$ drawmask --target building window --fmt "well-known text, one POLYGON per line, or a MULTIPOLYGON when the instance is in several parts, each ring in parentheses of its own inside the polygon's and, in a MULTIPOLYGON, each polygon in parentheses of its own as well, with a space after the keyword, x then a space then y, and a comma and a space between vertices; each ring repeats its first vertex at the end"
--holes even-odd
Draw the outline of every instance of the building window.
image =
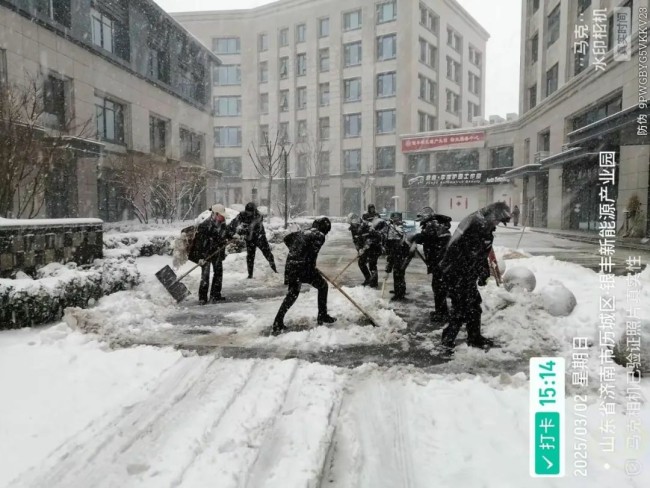
POLYGON ((299 76, 304 76, 306 73, 307 66, 306 53, 301 53, 296 56, 296 75, 299 76))
POLYGON ((471 63, 480 68, 481 68, 482 64, 482 53, 472 46, 469 46, 469 59, 471 63))
POLYGON ((376 150, 376 167, 378 171, 383 172, 394 172, 395 168, 395 161, 396 157, 395 146, 388 146, 386 147, 378 147, 376 150))
POLYGON ((70 28, 71 18, 70 0, 42 0, 35 3, 36 12, 41 15, 53 20, 66 27, 70 28))
POLYGON ((344 45, 344 66, 347 67, 353 66, 360 65, 362 61, 362 47, 361 40, 357 42, 349 43, 344 45))
POLYGON ((269 94, 267 93, 264 93, 260 94, 260 113, 263 114, 268 114, 269 112, 269 94))
POLYGON ((535 64, 538 60, 539 37, 537 33, 530 39, 530 54, 531 64, 535 64))
POLYGON ((591 0, 578 0, 578 4, 577 11, 578 15, 584 12, 591 4, 591 0))
POLYGON ((453 29, 449 28, 447 30, 448 37, 447 41, 447 45, 449 46, 457 52, 462 54, 462 40, 460 36, 453 29))
POLYGON ((213 39, 213 51, 217 54, 240 54, 240 37, 223 37, 213 39))
POLYGON ((303 178, 307 176, 307 170, 309 154, 305 153, 299 153, 297 158, 296 167, 296 177, 303 178))
POLYGON ((397 18, 396 0, 392 0, 386 2, 380 3, 376 5, 377 24, 393 21, 397 18))
POLYGON ((296 27, 296 43, 301 43, 306 41, 306 24, 302 23, 303 24, 298 24, 296 27))
POLYGON ((241 177, 242 170, 242 166, 241 157, 214 157, 215 164, 215 168, 217 171, 221 171, 223 176, 228 177, 241 177))
POLYGON ((283 28, 279 30, 278 40, 279 44, 280 47, 284 47, 288 46, 289 43, 288 38, 289 29, 287 28, 283 28))
POLYGON ((320 140, 325 141, 329 140, 330 136, 330 122, 329 117, 324 117, 319 119, 319 136, 320 140))
POLYGON ((215 116, 241 116, 241 96, 220 96, 214 98, 214 108, 215 116))
POLYGON ((577 75, 587 68, 589 64, 590 40, 589 36, 587 38, 574 44, 574 75, 577 75))
POLYGON ((307 88, 305 87, 298 87, 296 91, 296 109, 299 110, 305 109, 307 104, 307 88))
POLYGON ((414 155, 410 155, 408 159, 408 172, 412 174, 420 174, 429 172, 429 154, 418 154, 414 155))
POLYGON ((203 141, 203 135, 181 128, 179 132, 180 138, 181 159, 193 162, 199 162, 203 161, 202 155, 204 142, 203 141))
POLYGON ((279 143, 282 144, 287 144, 289 139, 289 123, 287 122, 281 122, 279 125, 278 133, 279 139, 279 143))
POLYGON ((447 78, 455 83, 460 84, 461 80, 461 64, 448 57, 446 58, 447 64, 447 78))
POLYGON ((329 18, 327 17, 319 19, 319 38, 329 37, 329 18))
POLYGON ((287 112, 289 109, 289 90, 281 90, 279 94, 279 108, 280 112, 287 112))
POLYGON ((490 168, 499 168, 512 167, 514 160, 514 146, 502 146, 504 147, 490 148, 490 168))
POLYGON ((460 96, 450 90, 446 90, 446 111, 455 115, 459 115, 460 109, 460 96))
POLYGON ((0 49, 0 87, 7 85, 8 81, 7 61, 6 58, 6 49, 0 49))
POLYGON ((330 61, 329 52, 329 48, 324 48, 319 50, 319 71, 322 72, 328 72, 329 70, 329 59, 330 61))
POLYGON ((361 100, 361 78, 353 78, 344 80, 344 102, 355 102, 361 100))
POLYGON ((431 131, 435 130, 435 117, 420 111, 418 111, 418 128, 419 132, 424 132, 431 131))
POLYGON ((576 130, 616 113, 620 111, 622 106, 622 100, 620 95, 615 98, 607 101, 577 116, 572 119, 572 130, 576 130))
POLYGON ((96 105, 96 122, 98 138, 110 142, 121 144, 125 142, 124 125, 124 106, 106 98, 97 98, 95 103, 96 105))
MULTIPOLYGON (((320 197, 319 200, 318 213, 321 215, 330 215, 330 201, 329 197, 320 197)), ((324 174, 329 174, 329 170, 327 173, 321 173, 324 174)), ((329 161, 328 159, 328 163, 329 165, 329 161)))
POLYGON ((281 57, 279 60, 279 75, 280 79, 284 79, 288 78, 288 69, 289 71, 288 65, 289 61, 288 57, 281 57))
POLYGON ((446 151, 437 153, 436 171, 440 172, 449 171, 479 170, 479 154, 478 150, 455 150, 453 151, 446 151))
POLYGON ((470 122, 471 123, 474 117, 479 117, 480 115, 480 106, 471 102, 468 102, 468 122, 470 122))
POLYGON ((115 53, 115 38, 116 22, 113 18, 102 12, 100 12, 91 8, 92 37, 93 44, 100 47, 108 52, 115 53))
POLYGON ((48 126, 59 128, 64 128, 66 121, 66 102, 65 97, 66 89, 64 80, 50 75, 44 80, 43 91, 43 110, 47 117, 45 121, 48 126))
POLYGON ((429 103, 434 104, 436 103, 437 90, 437 86, 435 82, 421 75, 418 75, 419 83, 419 98, 429 103))
POLYGON ((342 201, 343 214, 347 214, 353 212, 358 214, 362 204, 361 199, 361 188, 343 188, 343 203, 342 201))
POLYGON ((550 130, 546 130, 538 134, 538 152, 546 152, 546 153, 550 152, 550 130))
POLYGON ((268 51, 268 46, 269 42, 268 35, 267 33, 263 33, 258 35, 258 48, 260 52, 263 52, 268 51))
POLYGON ((559 38, 560 28, 560 4, 547 16, 547 28, 546 30, 548 34, 547 47, 551 45, 559 38))
POLYGON ((420 37, 419 42, 419 61, 422 63, 435 70, 437 62, 437 48, 429 43, 420 37))
POLYGON ((535 107, 537 103, 537 86, 536 84, 531 87, 530 87, 528 91, 529 97, 529 109, 531 109, 535 107))
POLYGON ((214 142, 216 147, 241 147, 241 127, 214 127, 214 142))
POLYGON ((396 128, 396 112, 394 108, 389 110, 380 110, 376 112, 376 133, 379 134, 394 133, 396 128))
POLYGON ((546 96, 548 97, 557 90, 558 86, 558 62, 552 68, 547 71, 546 76, 546 96))
POLYGON ((396 95, 396 71, 381 73, 377 75, 377 98, 391 97, 396 95))
POLYGON ((531 0, 532 6, 531 11, 532 9, 532 13, 535 13, 539 8, 540 0, 531 0))
MULTIPOLYGON (((329 175, 330 171, 330 155, 329 151, 321 151, 319 157, 318 166, 317 170, 319 175, 329 175)), ((328 213, 326 211, 325 215, 328 213)))
POLYGON ((260 146, 267 145, 269 142, 269 126, 265 124, 264 125, 260 125, 259 132, 259 140, 260 146))
POLYGON ((216 86, 241 85, 241 72, 240 65, 221 65, 214 68, 214 85, 216 86))
POLYGON ((268 64, 267 60, 259 63, 259 82, 262 83, 267 83, 268 81, 268 64))
POLYGON ((388 35, 382 36, 377 37, 377 60, 381 61, 393 59, 396 57, 396 34, 392 34, 388 35))
POLYGON ((468 72, 468 88, 470 92, 480 97, 481 89, 481 78, 471 72, 468 72))
POLYGON ((321 83, 319 86, 319 105, 322 106, 328 106, 330 103, 330 88, 329 83, 321 83))
POLYGON ((438 35, 439 29, 439 17, 430 9, 421 3, 419 7, 420 13, 420 25, 436 35, 438 35))
POLYGON ((361 133, 361 113, 356 113, 354 114, 350 114, 344 115, 344 138, 360 137, 361 133))
POLYGON ((170 83, 170 56, 168 50, 157 49, 156 47, 150 46, 148 54, 148 61, 147 72, 150 77, 166 83, 170 83))
POLYGON ((350 12, 343 13, 343 30, 348 31, 358 29, 362 27, 362 22, 361 9, 350 12))
POLYGON ((297 142, 306 142, 307 138, 307 121, 305 120, 298 120, 297 125, 297 142))
POLYGON ((344 173, 359 173, 361 168, 361 149, 353 149, 349 150, 343 150, 344 168, 344 173))

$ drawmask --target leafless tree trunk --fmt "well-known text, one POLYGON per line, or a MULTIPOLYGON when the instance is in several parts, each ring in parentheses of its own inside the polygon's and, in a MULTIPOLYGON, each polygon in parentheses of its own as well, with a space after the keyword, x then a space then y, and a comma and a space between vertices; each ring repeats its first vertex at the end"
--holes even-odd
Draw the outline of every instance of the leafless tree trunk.
POLYGON ((58 156, 63 156, 69 145, 66 136, 87 137, 91 136, 91 119, 80 124, 68 116, 55 128, 46 126, 46 109, 44 101, 44 81, 42 77, 26 75, 24 84, 0 85, 0 216, 23 217, 32 218, 39 214, 45 202, 45 193, 48 177, 52 172, 58 156))
POLYGON ((273 179, 278 176, 281 170, 285 169, 285 164, 288 164, 288 158, 292 148, 291 146, 287 151, 287 145, 278 130, 274 139, 272 139, 267 135, 258 143, 253 142, 249 145, 248 154, 258 174, 263 178, 268 178, 268 191, 267 195, 269 212, 271 211, 272 205, 272 191, 273 179))
POLYGON ((297 152, 304 156, 306 166, 305 170, 308 178, 308 184, 312 194, 312 209, 313 215, 318 215, 318 210, 317 203, 320 197, 320 189, 325 178, 328 177, 329 169, 323 167, 324 157, 324 153, 327 149, 324 142, 318 135, 308 132, 297 148, 297 152))
POLYGON ((361 174, 359 177, 359 185, 362 191, 362 212, 364 212, 367 207, 367 203, 366 196, 367 192, 371 189, 374 183, 375 177, 375 173, 374 166, 370 166, 372 167, 367 168, 366 172, 361 174))

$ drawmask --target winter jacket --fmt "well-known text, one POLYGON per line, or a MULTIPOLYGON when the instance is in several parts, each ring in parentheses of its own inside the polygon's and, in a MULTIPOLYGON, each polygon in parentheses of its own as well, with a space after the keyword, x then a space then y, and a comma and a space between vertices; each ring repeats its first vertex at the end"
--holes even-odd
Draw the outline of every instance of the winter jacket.
POLYGON ((361 221, 361 224, 350 225, 349 229, 352 235, 354 245, 357 250, 363 252, 369 249, 373 249, 379 251, 381 250, 382 237, 380 231, 376 230, 370 222, 361 221))
POLYGON ((222 216, 216 221, 212 215, 197 226, 196 235, 191 249, 189 255, 189 259, 195 263, 202 259, 211 262, 225 259, 225 247, 232 234, 229 230, 222 216), (207 258, 220 248, 220 252, 208 260, 207 258))
POLYGON ((289 284, 296 281, 304 283, 309 283, 317 276, 316 263, 319 252, 322 246, 325 242, 325 235, 316 229, 312 228, 307 230, 294 232, 287 235, 283 240, 289 249, 285 269, 285 284, 289 284))
MULTIPOLYGON (((439 271, 439 263, 443 257, 446 248, 451 238, 450 228, 451 218, 444 215, 431 215, 420 221, 421 229, 420 233, 416 234, 411 241, 415 245, 420 244, 423 246, 424 256, 429 274, 439 271)), ((415 250, 412 244, 411 251, 413 254, 415 250)))
POLYGON ((478 280, 486 280, 490 275, 488 257, 493 244, 495 226, 484 217, 480 210, 469 215, 463 219, 447 245, 440 267, 448 284, 467 283, 474 283, 478 280))
POLYGON ((233 235, 236 234, 243 237, 248 242, 258 242, 265 238, 265 230, 262 222, 264 218, 256 209, 254 213, 246 212, 241 212, 233 219, 229 225, 229 229, 233 235))
POLYGON ((395 266, 397 266, 404 268, 408 265, 408 259, 411 246, 410 238, 407 238, 402 227, 390 223, 385 226, 384 234, 385 238, 385 245, 387 253, 387 264, 386 271, 391 273, 395 266))

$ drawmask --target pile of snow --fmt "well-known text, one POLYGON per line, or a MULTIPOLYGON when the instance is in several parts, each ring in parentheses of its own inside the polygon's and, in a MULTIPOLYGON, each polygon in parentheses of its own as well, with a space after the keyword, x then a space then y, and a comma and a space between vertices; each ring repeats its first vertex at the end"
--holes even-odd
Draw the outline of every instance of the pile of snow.
POLYGON ((549 283, 539 290, 539 294, 542 298, 545 310, 550 314, 556 317, 564 317, 570 315, 577 305, 577 301, 575 295, 565 286, 560 282, 556 280, 551 280, 549 283))
POLYGON ((503 280, 504 286, 508 291, 523 290, 531 292, 535 289, 536 283, 535 275, 527 268, 522 266, 516 266, 509 269, 503 276, 503 280))

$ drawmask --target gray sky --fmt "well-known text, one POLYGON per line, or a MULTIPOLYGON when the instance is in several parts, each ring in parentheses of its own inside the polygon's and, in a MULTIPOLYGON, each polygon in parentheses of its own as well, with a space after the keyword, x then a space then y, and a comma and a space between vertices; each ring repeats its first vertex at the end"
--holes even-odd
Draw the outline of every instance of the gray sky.
MULTIPOLYGON (((521 0, 502 0, 498 2, 482 0, 457 0, 491 35, 487 48, 486 108, 484 116, 495 114, 505 116, 509 112, 518 112, 520 34, 521 0)), ((269 0, 153 0, 169 12, 250 8, 269 3, 269 0)))

